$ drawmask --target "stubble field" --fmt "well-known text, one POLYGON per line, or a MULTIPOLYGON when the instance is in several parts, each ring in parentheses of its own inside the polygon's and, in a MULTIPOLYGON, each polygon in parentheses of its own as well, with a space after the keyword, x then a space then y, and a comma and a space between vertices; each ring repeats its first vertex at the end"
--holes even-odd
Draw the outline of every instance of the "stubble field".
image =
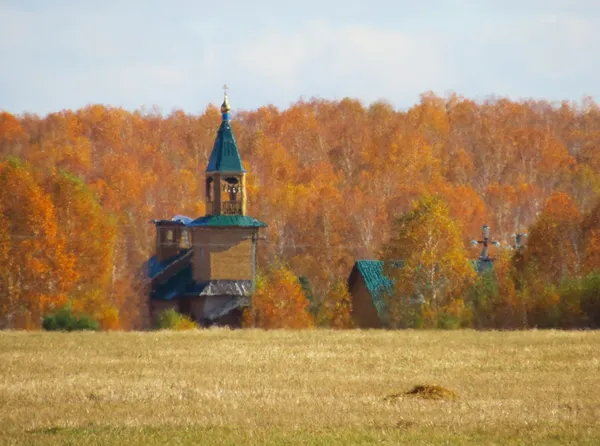
POLYGON ((274 331, 213 329, 187 332, 107 333, 46 333, 0 332, 0 444, 212 444, 376 444, 600 444, 600 332, 350 331, 274 331), (456 399, 436 400, 401 394, 420 384, 438 384, 456 393, 456 399))

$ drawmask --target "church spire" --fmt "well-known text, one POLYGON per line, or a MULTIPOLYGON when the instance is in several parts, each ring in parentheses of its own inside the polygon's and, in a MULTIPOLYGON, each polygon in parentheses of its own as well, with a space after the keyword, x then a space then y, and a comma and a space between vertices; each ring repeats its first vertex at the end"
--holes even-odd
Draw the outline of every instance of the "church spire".
POLYGON ((221 110, 222 116, 223 121, 229 121, 229 115, 230 107, 227 94, 228 87, 226 84, 223 86, 224 92, 224 100, 221 106, 221 110))
POLYGON ((227 86, 225 84, 225 91, 224 100, 221 106, 222 121, 218 131, 206 171, 206 197, 207 215, 245 215, 246 209, 246 198, 245 175, 246 171, 243 166, 235 138, 233 134, 230 122, 230 107, 227 95, 227 86))
POLYGON ((217 134, 213 148, 206 171, 207 173, 214 172, 243 173, 245 172, 241 159, 235 138, 232 131, 230 123, 230 107, 227 95, 227 85, 224 85, 225 94, 223 102, 221 106, 222 122, 217 134))

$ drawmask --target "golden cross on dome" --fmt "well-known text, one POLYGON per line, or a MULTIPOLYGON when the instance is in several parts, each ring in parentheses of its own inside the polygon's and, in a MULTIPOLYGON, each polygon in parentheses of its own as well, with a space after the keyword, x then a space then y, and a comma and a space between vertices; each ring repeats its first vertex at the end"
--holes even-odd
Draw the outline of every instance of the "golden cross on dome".
POLYGON ((226 83, 225 85, 224 83, 223 88, 225 93, 223 102, 221 106, 221 112, 223 115, 223 119, 225 120, 229 120, 228 112, 230 111, 230 106, 228 100, 227 91, 229 88, 226 83))

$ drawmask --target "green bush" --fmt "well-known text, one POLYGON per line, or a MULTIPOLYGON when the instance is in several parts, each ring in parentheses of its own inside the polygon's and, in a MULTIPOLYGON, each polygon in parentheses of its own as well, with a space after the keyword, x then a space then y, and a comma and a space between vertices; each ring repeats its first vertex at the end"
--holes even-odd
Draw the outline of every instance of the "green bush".
POLYGON ((595 329, 600 328, 600 271, 594 271, 583 279, 581 301, 581 308, 586 317, 588 326, 595 329))
POLYGON ((401 321, 398 326, 402 328, 407 328, 416 329, 425 328, 426 322, 424 315, 424 305, 418 302, 413 302, 409 299, 405 304, 400 313, 399 317, 401 321))
POLYGON ((437 315, 436 326, 437 329, 452 330, 461 328, 461 319, 454 315, 450 314, 446 312, 442 312, 437 315))
POLYGON ((159 329, 184 330, 188 330, 197 328, 196 323, 187 316, 179 313, 173 309, 168 309, 170 310, 165 310, 159 313, 157 323, 159 329))
POLYGON ((473 326, 478 329, 487 328, 492 328, 495 324, 493 310, 494 312, 494 302, 498 300, 499 293, 497 280, 493 270, 479 275, 476 281, 466 293, 466 303, 472 312, 473 318, 473 326))
POLYGON ((70 307, 66 306, 53 313, 49 314, 44 317, 42 325, 45 330, 52 331, 79 331, 86 330, 95 331, 99 330, 99 326, 98 322, 94 320, 87 315, 83 314, 78 316, 73 314, 70 307))

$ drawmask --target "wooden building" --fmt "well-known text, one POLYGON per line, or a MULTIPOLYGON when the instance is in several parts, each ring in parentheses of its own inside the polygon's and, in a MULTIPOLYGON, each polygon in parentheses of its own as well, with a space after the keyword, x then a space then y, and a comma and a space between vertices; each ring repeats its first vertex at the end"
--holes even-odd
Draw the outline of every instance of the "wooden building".
POLYGON ((172 308, 181 313, 188 315, 202 326, 221 325, 239 326, 244 308, 248 306, 256 269, 256 248, 260 228, 266 227, 265 223, 247 215, 246 175, 230 123, 228 98, 227 94, 221 107, 222 119, 206 171, 205 189, 206 215, 193 220, 187 217, 176 216, 169 220, 154 220, 156 231, 156 254, 148 261, 148 273, 151 281, 150 306, 153 317, 163 310, 172 308))
POLYGON ((388 314, 386 299, 393 291, 393 286, 392 281, 384 274, 384 261, 368 260, 359 260, 355 262, 348 279, 348 288, 352 298, 352 318, 357 328, 382 328, 387 326, 388 314))

